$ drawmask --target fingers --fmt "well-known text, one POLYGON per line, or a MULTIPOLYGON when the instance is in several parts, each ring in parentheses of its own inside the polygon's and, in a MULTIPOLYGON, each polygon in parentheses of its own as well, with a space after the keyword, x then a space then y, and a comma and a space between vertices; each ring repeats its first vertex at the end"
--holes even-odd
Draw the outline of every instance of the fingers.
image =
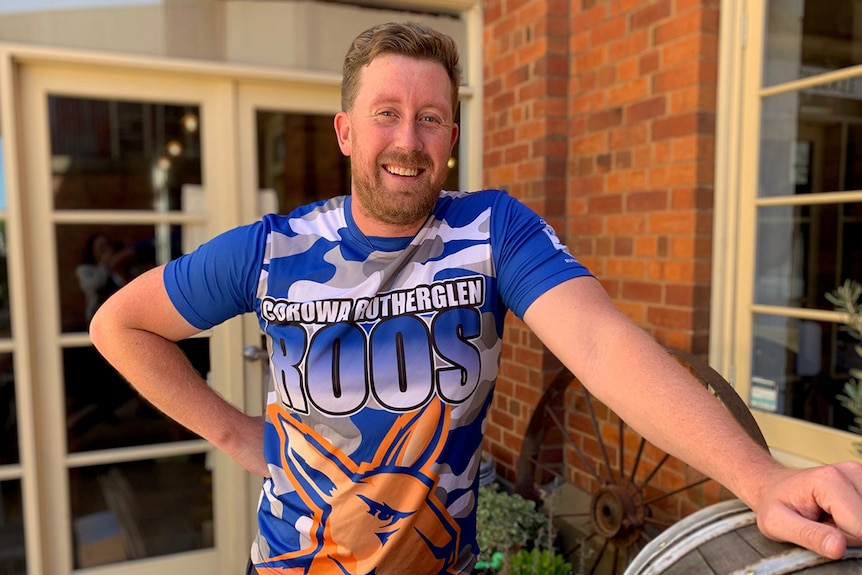
POLYGON ((827 523, 812 520, 800 515, 796 510, 783 506, 771 510, 769 514, 758 515, 758 525, 764 535, 774 540, 791 542, 811 550, 819 554, 832 559, 840 559, 844 554, 847 544, 844 535, 834 526, 827 523))
POLYGON ((767 496, 770 500, 758 513, 758 525, 767 537, 795 543, 832 559, 841 559, 848 546, 862 545, 862 464, 855 462, 845 462, 839 464, 803 470, 795 472, 786 480, 774 486, 767 496))

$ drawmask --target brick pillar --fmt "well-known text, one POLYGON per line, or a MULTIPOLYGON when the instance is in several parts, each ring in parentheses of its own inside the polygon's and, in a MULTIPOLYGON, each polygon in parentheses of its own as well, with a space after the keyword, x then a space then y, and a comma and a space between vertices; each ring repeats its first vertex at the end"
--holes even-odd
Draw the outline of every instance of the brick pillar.
MULTIPOLYGON (((649 1, 594 0, 484 1, 484 185, 508 189, 551 223, 575 255, 597 275, 620 309, 662 342, 698 354, 707 350, 710 276, 719 0, 649 1)), ((558 365, 522 322, 511 316, 507 322, 498 388, 490 414, 486 446, 497 459, 497 473, 511 482, 524 431, 536 401, 558 365)))
POLYGON ((571 131, 568 234, 574 252, 597 274, 620 308, 663 343, 702 354, 707 348, 712 239, 714 152, 719 2, 715 0, 679 2, 661 0, 648 2, 586 1, 572 3, 573 17, 571 95, 571 131))
MULTIPOLYGON (((569 122, 567 117, 570 64, 569 53, 570 21, 568 0, 515 1, 493 0, 485 3, 484 52, 484 181, 488 186, 505 188, 545 218, 562 236, 566 228, 566 204, 569 122)), ((487 447, 497 460, 497 473, 506 480, 513 481, 516 462, 526 425, 546 381, 559 364, 520 320, 511 315, 507 322, 501 369, 495 400, 490 412, 487 447)))

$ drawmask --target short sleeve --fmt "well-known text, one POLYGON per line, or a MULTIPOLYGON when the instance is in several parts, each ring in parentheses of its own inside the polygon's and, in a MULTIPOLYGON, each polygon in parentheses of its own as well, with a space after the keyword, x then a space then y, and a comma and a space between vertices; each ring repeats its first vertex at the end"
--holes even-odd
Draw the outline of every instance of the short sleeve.
POLYGON ((492 211, 491 238, 497 270, 497 277, 500 295, 505 305, 521 318, 532 303, 541 295, 553 287, 573 278, 592 275, 590 271, 571 255, 567 247, 561 243, 552 227, 528 207, 508 194, 501 194, 492 211))
POLYGON ((262 222, 239 227, 217 236, 191 252, 169 262, 164 269, 164 281, 169 298, 181 315, 191 324, 199 329, 208 329, 234 316, 254 310, 257 283, 262 270, 266 241, 266 234, 262 222))

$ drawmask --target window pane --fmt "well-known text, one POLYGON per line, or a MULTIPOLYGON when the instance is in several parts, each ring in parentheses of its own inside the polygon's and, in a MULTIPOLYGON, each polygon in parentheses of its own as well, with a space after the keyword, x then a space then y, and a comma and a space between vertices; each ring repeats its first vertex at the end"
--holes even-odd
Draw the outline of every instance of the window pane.
POLYGON ((21 489, 20 481, 16 480, 0 481, 0 573, 7 575, 25 575, 26 571, 25 548, 23 515, 21 489))
POLYGON ((192 455, 103 466, 79 468, 70 470, 70 494, 73 534, 75 545, 75 567, 80 568, 189 551, 213 546, 212 480, 206 454, 192 455))
POLYGON ((853 414, 839 403, 837 396, 842 393, 851 368, 862 368, 862 360, 853 349, 855 342, 852 336, 835 324, 773 316, 759 315, 755 317, 750 407, 776 413, 847 431, 853 423, 853 414))
POLYGON ((840 205, 785 206, 761 208, 758 213, 756 268, 755 273, 755 304, 822 309, 833 309, 823 294, 833 290, 847 278, 862 278, 862 220, 859 203, 840 205))
POLYGON ((126 210, 183 210, 183 190, 201 184, 199 111, 196 106, 174 105, 50 96, 48 101, 51 135, 52 172, 55 209, 126 210))
POLYGON ((783 94, 763 99, 759 183, 758 196, 771 197, 862 189, 862 100, 828 96, 805 91, 783 94))
POLYGON ((807 0, 801 2, 782 0, 771 0, 766 11, 766 26, 764 76, 764 85, 768 86, 862 63, 862 7, 858 3, 845 0, 807 0))
MULTIPOLYGON (((138 396, 125 380, 92 347, 67 348, 63 351, 68 442, 68 452, 77 452, 197 439, 195 435, 164 415, 138 396)), ((209 371, 208 338, 195 338, 180 342, 181 347, 200 374, 205 378, 209 371)))
POLYGON ((13 355, 0 353, 0 465, 7 464, 14 464, 19 462, 17 404, 15 392, 15 386, 13 364, 13 355))

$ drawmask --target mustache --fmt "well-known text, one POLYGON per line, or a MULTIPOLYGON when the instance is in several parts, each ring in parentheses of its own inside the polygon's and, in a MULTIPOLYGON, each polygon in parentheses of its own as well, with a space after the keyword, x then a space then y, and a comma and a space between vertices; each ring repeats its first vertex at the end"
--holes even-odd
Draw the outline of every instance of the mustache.
POLYGON ((429 155, 422 151, 415 151, 410 153, 388 152, 381 153, 378 157, 378 165, 386 164, 397 165, 410 168, 429 169, 433 167, 433 161, 429 155))

